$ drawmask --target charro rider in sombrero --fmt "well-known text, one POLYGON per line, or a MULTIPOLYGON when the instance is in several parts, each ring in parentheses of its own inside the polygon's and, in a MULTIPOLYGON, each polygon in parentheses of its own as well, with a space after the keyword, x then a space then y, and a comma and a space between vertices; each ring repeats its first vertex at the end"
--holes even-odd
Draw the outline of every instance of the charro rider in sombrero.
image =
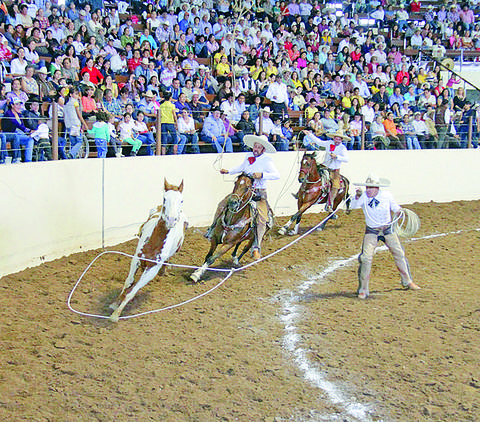
MULTIPOLYGON (((276 149, 268 140, 266 136, 246 135, 244 138, 245 145, 252 148, 252 152, 247 153, 244 161, 240 165, 229 170, 223 169, 219 170, 221 174, 234 174, 245 173, 252 176, 254 180, 253 187, 255 191, 255 197, 257 211, 255 219, 256 234, 252 254, 255 259, 260 259, 261 242, 266 231, 269 215, 269 206, 267 201, 266 180, 278 180, 281 177, 273 162, 272 158, 264 153, 275 153, 276 149)), ((227 203, 227 197, 219 203, 212 225, 204 236, 209 239, 216 225, 217 220, 227 203)))
POLYGON ((324 159, 322 164, 328 168, 330 172, 330 176, 331 186, 326 207, 327 213, 332 211, 335 198, 340 188, 340 183, 341 179, 340 174, 340 168, 342 163, 348 163, 347 147, 342 143, 343 139, 347 141, 351 139, 342 132, 329 133, 325 134, 332 139, 328 140, 322 140, 314 135, 311 131, 304 130, 304 132, 308 141, 326 149, 324 159))
POLYGON ((401 208, 396 202, 390 192, 381 190, 380 188, 389 186, 389 181, 385 179, 380 179, 376 174, 370 174, 364 183, 354 183, 356 186, 366 186, 366 192, 363 192, 361 188, 357 188, 356 195, 351 204, 351 209, 362 208, 365 216, 366 224, 366 228, 362 246, 362 251, 358 258, 359 262, 358 276, 359 280, 359 285, 357 293, 359 299, 366 299, 369 294, 369 282, 372 260, 378 240, 382 240, 391 252, 401 276, 401 284, 405 287, 412 290, 416 290, 420 289, 412 280, 408 263, 403 248, 397 235, 393 230, 392 225, 392 212, 396 214, 401 213, 401 208))

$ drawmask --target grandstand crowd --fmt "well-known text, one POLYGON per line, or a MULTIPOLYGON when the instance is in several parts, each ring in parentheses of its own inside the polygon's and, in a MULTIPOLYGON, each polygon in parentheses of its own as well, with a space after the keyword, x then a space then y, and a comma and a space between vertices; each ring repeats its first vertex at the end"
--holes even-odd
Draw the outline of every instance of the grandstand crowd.
POLYGON ((480 48, 480 21, 476 12, 477 0, 461 3, 430 0, 424 5, 416 0, 406 4, 390 0, 363 0, 325 3, 319 0, 257 1, 195 0, 186 4, 176 0, 107 3, 103 0, 73 1, 66 3, 44 0, 0 3, 0 90, 1 140, 0 163, 52 159, 52 119, 59 117, 58 152, 61 159, 77 158, 88 135, 97 157, 154 154, 159 139, 166 154, 244 151, 243 137, 247 134, 266 134, 279 152, 296 148, 315 149, 303 135, 306 129, 323 139, 327 133, 340 131, 351 139, 345 142, 349 149, 409 149, 478 147, 480 112, 476 103, 467 98, 464 83, 453 71, 453 63, 445 63, 445 56, 477 62, 480 48))

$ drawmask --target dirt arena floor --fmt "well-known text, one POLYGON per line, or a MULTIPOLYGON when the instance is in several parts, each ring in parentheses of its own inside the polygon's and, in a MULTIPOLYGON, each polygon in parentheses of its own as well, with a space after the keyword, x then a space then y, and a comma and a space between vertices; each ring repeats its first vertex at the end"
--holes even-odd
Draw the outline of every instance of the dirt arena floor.
MULTIPOLYGON (((356 300, 356 262, 364 227, 363 215, 358 210, 347 216, 341 212, 338 220, 274 257, 233 276, 211 294, 179 308, 117 323, 76 315, 67 308, 66 299, 79 276, 100 250, 76 254, 0 279, 0 421, 105 421, 480 421, 480 231, 480 202, 431 203, 406 206, 418 214, 423 224, 414 241, 404 241, 415 281, 423 288, 418 292, 402 290, 390 253, 379 251, 375 257, 371 285, 372 297, 365 301, 356 300), (321 278, 317 275, 344 258, 349 260, 321 278)), ((72 304, 77 310, 108 316, 108 306, 118 293, 128 272, 129 259, 118 255, 106 255, 94 265, 74 293, 72 304)), ((190 270, 174 269, 146 286, 126 309, 124 315, 151 310, 183 301, 214 287, 222 278, 211 272, 204 283, 193 285, 187 280, 190 270)), ((175 257, 175 263, 200 264, 208 247, 200 229, 189 228, 183 250, 175 257)), ((264 254, 275 250, 293 239, 272 234, 264 246, 264 254)), ((302 223, 303 231, 319 222, 324 213, 309 215, 302 223)), ((136 242, 132 241, 109 249, 134 253, 136 242)), ((229 266, 227 259, 217 265, 229 266)))

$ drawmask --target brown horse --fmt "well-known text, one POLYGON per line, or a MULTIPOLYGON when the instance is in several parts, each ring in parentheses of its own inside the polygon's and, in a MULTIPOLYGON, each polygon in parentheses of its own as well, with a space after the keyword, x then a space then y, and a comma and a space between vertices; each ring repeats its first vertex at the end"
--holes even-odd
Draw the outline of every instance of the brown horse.
POLYGON ((254 225, 255 209, 253 203, 254 199, 253 178, 245 173, 243 173, 236 178, 233 192, 220 203, 217 212, 216 225, 210 238, 211 244, 210 249, 205 258, 204 264, 193 273, 190 276, 193 281, 198 282, 208 267, 212 265, 214 261, 225 254, 232 248, 234 248, 232 255, 234 264, 237 265, 239 261, 252 246, 255 238, 255 229, 254 225), (237 259, 237 252, 242 242, 247 241, 247 242, 241 253, 237 259), (217 245, 222 245, 217 251, 217 245))
MULTIPOLYGON (((312 205, 317 204, 327 203, 329 193, 331 186, 328 168, 322 165, 317 165, 315 158, 315 153, 309 154, 305 152, 301 162, 301 166, 298 179, 301 184, 297 196, 297 202, 298 210, 290 219, 286 224, 279 229, 278 233, 283 235, 295 221, 295 226, 293 230, 287 232, 290 236, 298 233, 299 226, 302 216, 312 205)), ((348 196, 349 182, 347 178, 341 175, 340 188, 334 200, 333 207, 333 211, 328 218, 317 230, 323 230, 328 220, 337 218, 335 211, 341 202, 348 196)), ((350 213, 350 198, 346 200, 347 213, 350 213)))

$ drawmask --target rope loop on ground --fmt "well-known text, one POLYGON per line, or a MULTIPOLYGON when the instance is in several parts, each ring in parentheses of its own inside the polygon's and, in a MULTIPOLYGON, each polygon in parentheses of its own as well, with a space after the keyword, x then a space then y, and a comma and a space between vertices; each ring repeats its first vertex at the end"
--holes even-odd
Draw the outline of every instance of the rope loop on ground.
MULTIPOLYGON (((257 260, 238 268, 207 268, 208 271, 228 273, 220 282, 208 290, 187 300, 161 308, 136 314, 122 316, 118 319, 124 320, 173 309, 185 305, 201 298, 209 294, 218 288, 223 284, 234 274, 244 270, 266 260, 287 249, 315 231, 323 224, 338 212, 338 208, 320 222, 306 232, 282 247, 263 257, 257 260)), ((73 312, 79 315, 107 320, 110 316, 86 313, 77 310, 72 307, 71 302, 73 295, 84 276, 88 272, 95 262, 103 256, 109 254, 117 254, 132 258, 135 256, 119 251, 104 251, 95 257, 82 273, 72 289, 67 300, 67 306, 73 312)), ((166 263, 163 265, 180 268, 197 269, 200 267, 188 265, 166 263)), ((153 263, 157 263, 157 261, 144 258, 138 258, 142 260, 153 263)))

